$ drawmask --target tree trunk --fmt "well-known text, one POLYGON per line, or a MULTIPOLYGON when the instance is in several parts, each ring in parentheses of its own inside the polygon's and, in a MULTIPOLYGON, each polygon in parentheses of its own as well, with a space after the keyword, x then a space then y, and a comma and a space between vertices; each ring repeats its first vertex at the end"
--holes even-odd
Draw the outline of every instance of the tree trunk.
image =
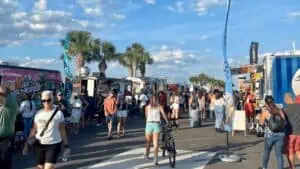
POLYGON ((79 74, 80 68, 83 67, 84 67, 85 63, 83 56, 81 53, 78 53, 76 56, 76 70, 77 74, 79 74))
POLYGON ((136 77, 137 67, 136 63, 135 65, 134 63, 132 66, 132 73, 133 77, 136 77))
POLYGON ((105 73, 107 68, 106 60, 104 59, 102 59, 99 63, 98 67, 100 75, 100 77, 105 77, 105 73))
POLYGON ((128 69, 128 73, 129 77, 133 77, 133 70, 131 66, 130 66, 126 69, 128 69))
POLYGON ((141 77, 144 78, 146 73, 146 64, 142 63, 141 64, 143 65, 140 65, 140 69, 141 77))

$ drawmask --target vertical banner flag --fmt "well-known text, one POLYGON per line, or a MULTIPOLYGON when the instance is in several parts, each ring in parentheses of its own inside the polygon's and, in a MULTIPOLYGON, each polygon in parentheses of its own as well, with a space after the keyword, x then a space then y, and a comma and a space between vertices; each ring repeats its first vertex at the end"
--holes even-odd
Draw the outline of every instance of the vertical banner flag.
POLYGON ((229 16, 231 5, 231 0, 228 0, 227 4, 227 8, 225 26, 224 32, 223 47, 224 64, 225 80, 225 90, 226 108, 226 124, 225 130, 229 132, 232 130, 231 121, 234 110, 233 98, 232 79, 231 71, 228 60, 227 51, 227 29, 229 16))
POLYGON ((258 62, 258 49, 259 43, 257 42, 251 42, 250 49, 250 56, 249 54, 250 58, 250 64, 257 64, 258 62))
POLYGON ((70 39, 69 34, 67 34, 65 39, 64 42, 64 54, 63 52, 64 57, 63 60, 64 64, 65 80, 65 96, 68 101, 71 97, 72 91, 72 84, 71 79, 72 81, 72 75, 69 64, 70 58, 68 55, 68 52, 70 44, 70 39))
POLYGON ((69 64, 70 58, 68 55, 68 52, 70 43, 70 39, 69 34, 67 34, 65 39, 64 42, 64 56, 63 60, 64 64, 64 68, 65 76, 69 79, 71 80, 72 79, 72 75, 69 64))

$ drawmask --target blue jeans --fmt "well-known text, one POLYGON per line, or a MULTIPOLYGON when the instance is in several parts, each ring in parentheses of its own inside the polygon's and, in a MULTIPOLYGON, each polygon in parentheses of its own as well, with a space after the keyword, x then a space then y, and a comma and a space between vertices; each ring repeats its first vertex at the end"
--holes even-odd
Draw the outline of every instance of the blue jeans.
POLYGON ((222 123, 224 119, 224 107, 222 106, 215 106, 215 110, 214 108, 216 120, 215 123, 215 128, 219 129, 220 128, 221 128, 222 123))
POLYGON ((269 160, 270 154, 272 150, 272 147, 275 146, 275 151, 277 162, 277 168, 279 169, 283 169, 284 165, 283 153, 284 147, 284 136, 273 136, 273 135, 266 138, 265 139, 264 147, 263 164, 263 168, 267 169, 269 160))
POLYGON ((23 119, 24 121, 24 136, 26 140, 29 135, 32 127, 33 118, 25 118, 23 119))

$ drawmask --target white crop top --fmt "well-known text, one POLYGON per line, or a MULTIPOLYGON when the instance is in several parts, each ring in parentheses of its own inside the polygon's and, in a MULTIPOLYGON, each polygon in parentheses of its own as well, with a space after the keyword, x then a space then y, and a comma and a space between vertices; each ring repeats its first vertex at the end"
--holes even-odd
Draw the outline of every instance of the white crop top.
POLYGON ((156 108, 150 108, 148 109, 147 118, 147 122, 160 122, 161 118, 160 113, 160 108, 158 107, 156 108))

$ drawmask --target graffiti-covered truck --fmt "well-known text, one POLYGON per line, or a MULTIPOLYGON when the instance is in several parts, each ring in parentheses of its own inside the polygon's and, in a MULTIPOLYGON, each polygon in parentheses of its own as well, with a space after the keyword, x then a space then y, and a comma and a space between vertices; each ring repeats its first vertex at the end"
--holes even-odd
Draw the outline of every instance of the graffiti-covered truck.
POLYGON ((27 93, 36 95, 40 93, 40 91, 44 90, 48 90, 57 91, 63 89, 62 77, 60 72, 55 70, 42 69, 25 67, 12 65, 0 64, 0 79, 1 85, 3 85, 9 87, 11 91, 15 93, 18 96, 22 96, 22 94, 27 94, 27 93))

